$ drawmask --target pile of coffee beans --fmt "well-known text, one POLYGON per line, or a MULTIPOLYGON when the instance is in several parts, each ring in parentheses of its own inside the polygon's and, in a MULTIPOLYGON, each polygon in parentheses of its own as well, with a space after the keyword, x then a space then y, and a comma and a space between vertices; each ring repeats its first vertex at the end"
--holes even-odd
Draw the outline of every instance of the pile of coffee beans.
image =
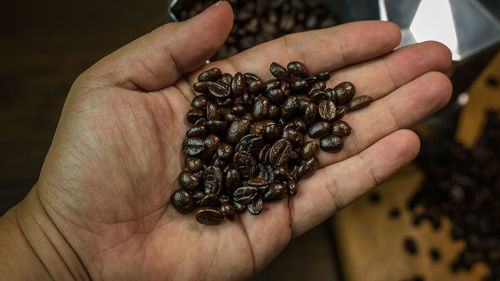
POLYGON ((482 136, 475 147, 471 149, 467 149, 455 141, 443 139, 423 143, 423 149, 418 161, 425 174, 425 178, 420 188, 408 203, 409 207, 413 212, 416 225, 422 221, 428 221, 437 229, 441 224, 440 220, 444 215, 452 221, 452 238, 466 241, 466 246, 451 265, 452 271, 469 270, 476 263, 481 262, 487 264, 490 270, 490 274, 484 281, 500 280, 500 119, 497 113, 489 112, 482 136))
MULTIPOLYGON (((322 6, 315 0, 259 0, 255 1, 229 0, 234 10, 234 24, 229 36, 224 44, 219 51, 215 54, 214 59, 224 59, 260 43, 291 33, 333 26, 337 24, 336 17, 326 8, 322 6)), ((185 20, 199 13, 217 1, 215 0, 202 0, 200 1, 194 1, 190 8, 180 11, 177 16, 179 20, 185 20)))
POLYGON ((178 180, 181 188, 172 194, 171 203, 179 213, 190 213, 196 209, 196 219, 203 224, 220 224, 225 217, 232 221, 236 214, 247 210, 255 216, 262 212, 264 203, 283 199, 287 195, 294 196, 297 192, 297 180, 312 175, 319 166, 316 156, 320 148, 324 151, 334 153, 342 150, 345 137, 351 134, 351 127, 340 119, 348 112, 362 108, 373 102, 371 97, 362 95, 355 98, 355 86, 349 82, 343 82, 333 88, 327 88, 325 83, 330 77, 329 73, 322 73, 312 76, 306 66, 302 62, 294 61, 288 64, 286 68, 274 62, 270 66, 270 72, 276 78, 265 81, 253 73, 237 73, 233 76, 217 68, 213 68, 201 73, 193 87, 199 94, 191 102, 192 108, 187 114, 187 120, 194 125, 188 131, 181 150, 186 156, 185 167, 180 174, 178 180))

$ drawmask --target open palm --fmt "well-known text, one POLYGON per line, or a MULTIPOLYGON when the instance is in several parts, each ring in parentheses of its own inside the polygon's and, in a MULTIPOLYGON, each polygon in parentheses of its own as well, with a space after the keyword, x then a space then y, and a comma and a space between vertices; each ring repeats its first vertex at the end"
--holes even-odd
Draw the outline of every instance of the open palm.
POLYGON ((442 107, 449 98, 451 88, 446 76, 440 73, 450 65, 450 53, 441 44, 431 42, 391 51, 399 44, 400 32, 393 24, 380 22, 353 23, 333 28, 291 35, 256 47, 226 60, 204 66, 203 62, 217 50, 231 29, 232 15, 229 4, 222 2, 189 21, 167 25, 133 42, 105 58, 79 77, 72 87, 36 189, 41 203, 56 226, 77 254, 93 280, 231 280, 244 278, 261 269, 275 257, 291 239, 313 227, 396 171, 415 157, 419 147, 419 140, 411 131, 403 130, 442 107), (299 192, 295 197, 266 205, 262 215, 243 214, 233 222, 212 226, 198 224, 191 215, 180 215, 169 203, 170 194, 178 188, 177 177, 185 160, 180 150, 188 124, 184 118, 194 94, 191 89, 193 79, 204 69, 216 66, 227 72, 253 72, 266 79, 271 77, 267 70, 272 61, 284 64, 293 60, 303 61, 313 73, 331 71, 330 87, 342 81, 352 81, 359 93, 373 96, 377 100, 366 109, 350 114, 344 118, 353 128, 343 151, 336 154, 319 153, 320 169, 311 177, 299 182, 299 192))

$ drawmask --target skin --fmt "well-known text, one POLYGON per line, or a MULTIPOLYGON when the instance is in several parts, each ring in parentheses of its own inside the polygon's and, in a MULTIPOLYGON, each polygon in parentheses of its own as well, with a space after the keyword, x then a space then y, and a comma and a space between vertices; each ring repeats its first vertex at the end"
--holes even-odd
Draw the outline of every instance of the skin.
POLYGON ((231 29, 232 12, 228 2, 220 2, 186 22, 167 24, 116 51, 95 64, 75 81, 68 95, 54 139, 43 166, 39 180, 25 199, 0 219, 0 270, 14 280, 237 280, 245 278, 262 269, 294 238, 315 226, 387 178, 415 158, 420 146, 417 136, 407 128, 442 108, 450 98, 451 84, 443 72, 450 66, 451 56, 447 48, 437 42, 427 42, 392 51, 400 42, 400 31, 394 24, 386 22, 358 22, 321 30, 290 35, 255 47, 228 59, 207 65, 203 64, 222 44, 231 29), (184 118, 194 94, 190 87, 200 72, 215 66, 226 72, 253 72, 267 79, 271 77, 268 70, 270 63, 274 61, 284 65, 293 60, 303 61, 313 73, 329 71, 332 75, 327 87, 332 87, 343 81, 351 81, 357 88, 357 93, 374 96, 375 102, 368 107, 343 118, 353 127, 352 135, 347 138, 344 151, 336 154, 319 153, 320 168, 315 174, 299 183, 299 192, 295 197, 266 205, 262 215, 255 216, 245 213, 231 223, 224 223, 215 227, 198 224, 192 216, 178 214, 170 204, 170 195, 179 187, 176 179, 183 165, 184 157, 180 151, 185 132, 190 126, 184 118))

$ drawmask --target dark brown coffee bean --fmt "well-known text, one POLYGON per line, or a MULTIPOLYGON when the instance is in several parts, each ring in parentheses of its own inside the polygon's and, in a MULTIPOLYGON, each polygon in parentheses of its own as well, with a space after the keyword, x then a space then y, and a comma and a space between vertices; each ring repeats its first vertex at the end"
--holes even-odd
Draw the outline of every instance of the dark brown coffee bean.
POLYGON ((320 148, 324 151, 332 153, 335 153, 341 151, 343 147, 343 143, 342 139, 334 135, 329 135, 320 139, 320 148))
POLYGON ((256 157, 264 145, 264 140, 262 136, 257 134, 249 134, 240 139, 236 147, 236 151, 242 151, 242 150, 246 151, 252 155, 252 156, 255 155, 256 157))
POLYGON ((285 99, 285 96, 282 90, 278 88, 277 88, 266 91, 266 95, 272 103, 276 105, 280 105, 282 104, 284 99, 285 99))
POLYGON ((230 124, 239 118, 235 115, 231 113, 225 113, 223 117, 225 121, 226 121, 230 124))
POLYGON ((197 210, 196 213, 195 217, 198 222, 202 224, 211 225, 216 225, 222 223, 224 216, 222 212, 217 208, 209 207, 204 207, 197 210))
POLYGON ((282 134, 282 138, 287 140, 295 147, 303 145, 304 141, 304 136, 300 132, 296 130, 291 128, 286 128, 288 129, 284 129, 282 134))
POLYGON ((280 87, 280 81, 276 79, 272 79, 267 81, 264 83, 264 91, 267 92, 273 89, 276 89, 280 87))
POLYGON ((373 100, 373 98, 369 96, 363 95, 355 98, 349 102, 348 107, 349 111, 353 111, 364 107, 369 105, 373 100))
POLYGON ((187 157, 185 161, 185 167, 189 169, 191 172, 195 172, 199 171, 202 167, 202 161, 198 158, 191 157, 187 157))
POLYGON ((233 147, 230 145, 226 143, 221 143, 218 148, 216 152, 216 154, 218 158, 226 160, 231 158, 233 153, 233 147))
POLYGON ((327 88, 325 91, 326 94, 328 98, 328 99, 332 100, 337 106, 337 98, 335 93, 333 89, 331 88, 327 88))
POLYGON ((269 142, 273 143, 282 135, 282 131, 280 127, 275 123, 274 122, 267 125, 264 130, 264 138, 269 142))
POLYGON ((332 121, 335 119, 336 113, 336 106, 334 102, 330 100, 324 100, 319 103, 318 108, 318 113, 321 118, 326 121, 332 121))
POLYGON ((329 72, 321 72, 323 73, 319 73, 317 76, 318 80, 322 81, 326 81, 330 79, 330 77, 331 77, 329 72))
POLYGON ((195 207, 195 203, 191 195, 184 190, 179 189, 175 191, 172 195, 170 199, 172 205, 178 212, 183 214, 187 214, 193 211, 195 207))
POLYGON ((345 106, 339 106, 337 107, 336 108, 336 115, 335 120, 338 120, 344 117, 347 112, 347 107, 345 106))
POLYGON ((287 181, 287 185, 286 185, 288 193, 291 196, 295 196, 297 193, 297 185, 295 180, 294 179, 290 179, 292 180, 287 181))
POLYGON ((232 144, 234 144, 238 142, 243 136, 247 134, 250 128, 250 126, 251 122, 249 120, 245 119, 238 119, 231 123, 228 130, 226 138, 226 141, 232 144))
POLYGON ((244 74, 244 78, 246 82, 246 83, 250 83, 252 81, 259 80, 260 82, 261 78, 256 75, 252 73, 246 73, 244 74))
POLYGON ((217 199, 217 195, 212 193, 208 193, 210 194, 206 194, 200 201, 199 206, 202 207, 207 207, 214 206, 216 205, 218 201, 217 199))
POLYGON ((312 125, 316 121, 319 107, 314 104, 315 103, 310 102, 306 102, 304 107, 302 117, 304 121, 308 126, 312 125))
MULTIPOLYGON (((250 186, 257 187, 255 188, 262 189, 260 188, 266 189, 267 187, 267 182, 265 178, 257 177, 256 178, 252 178, 247 181, 247 185, 250 186)), ((261 166, 263 167, 262 164, 261 166)))
POLYGON ((333 89, 334 95, 335 93, 336 98, 335 98, 338 105, 344 105, 350 102, 353 97, 354 97, 356 90, 353 84, 349 82, 342 82, 333 89))
POLYGON ((261 163, 258 163, 257 165, 258 169, 258 173, 257 178, 262 178, 266 180, 266 184, 269 177, 266 166, 261 163))
POLYGON ((302 159, 309 159, 316 155, 319 150, 319 146, 316 141, 308 141, 310 142, 306 142, 302 147, 300 151, 300 155, 302 159))
POLYGON ((289 73, 301 78, 305 78, 309 76, 310 75, 309 71, 306 66, 302 63, 297 61, 293 61, 293 62, 288 63, 287 68, 289 73))
POLYGON ((290 179, 291 179, 291 177, 290 173, 287 168, 281 167, 276 167, 274 170, 274 175, 276 180, 281 181, 286 181, 290 179))
POLYGON ((228 127, 229 123, 227 121, 217 120, 208 120, 207 123, 207 128, 208 128, 210 132, 220 132, 225 131, 228 127))
POLYGON ((220 111, 216 105, 210 102, 207 102, 206 107, 206 116, 207 120, 219 120, 221 119, 221 115, 220 111))
POLYGON ((241 96, 244 92, 246 85, 243 75, 239 72, 237 72, 234 76, 234 77, 231 83, 231 89, 234 98, 241 96))
POLYGON ((321 81, 318 81, 311 85, 311 86, 308 91, 307 96, 310 97, 311 97, 312 93, 315 91, 319 90, 324 91, 326 87, 326 86, 325 82, 321 81))
POLYGON ((335 136, 342 137, 347 136, 351 134, 351 128, 348 123, 347 123, 343 121, 340 120, 332 122, 331 126, 331 130, 332 134, 337 135, 335 136))
POLYGON ((239 103, 235 103, 231 108, 231 112, 236 115, 239 116, 240 116, 246 113, 246 108, 243 104, 239 103))
POLYGON ((208 166, 203 173, 203 180, 204 192, 207 194, 211 193, 218 194, 220 193, 222 186, 223 182, 222 173, 219 167, 213 166, 208 166))
POLYGON ((229 98, 216 98, 215 101, 218 106, 222 108, 226 108, 232 106, 234 104, 234 100, 232 98, 228 97, 229 98))
POLYGON ((229 86, 230 86, 233 79, 233 76, 232 75, 228 73, 224 73, 224 75, 223 73, 220 79, 220 83, 221 82, 229 86))
POLYGON ((250 153, 244 150, 243 151, 239 151, 234 154, 233 161, 235 167, 238 171, 241 177, 245 179, 248 179, 254 177, 258 173, 257 164, 255 160, 250 153))
POLYGON ((330 132, 330 123, 325 121, 320 121, 315 123, 309 128, 308 135, 312 138, 320 138, 329 134, 330 132))
POLYGON ((280 80, 288 80, 288 72, 284 67, 279 64, 275 62, 272 62, 270 66, 270 71, 273 76, 280 80))
POLYGON ((203 141, 205 146, 205 150, 200 154, 200 159, 209 159, 215 152, 220 143, 220 139, 217 135, 213 134, 209 134, 203 141))
POLYGON ((187 115, 187 119, 190 123, 194 123, 195 122, 200 118, 204 117, 204 112, 202 110, 196 109, 192 109, 188 111, 187 115))
POLYGON ((311 94, 310 99, 313 103, 317 104, 324 100, 327 100, 328 98, 327 94, 322 90, 314 90, 311 94))
POLYGON ((201 127, 206 127, 207 121, 207 119, 205 118, 199 118, 194 124, 194 126, 201 127))
POLYGON ((250 133, 253 134, 260 134, 260 135, 264 134, 264 131, 267 125, 268 126, 269 124, 276 123, 272 120, 262 120, 264 121, 260 121, 252 123, 250 127, 250 133))
POLYGON ((288 119, 292 118, 298 109, 299 105, 299 102, 296 96, 291 96, 287 98, 286 98, 281 108, 281 116, 288 119))
POLYGON ((178 181, 181 187, 182 187, 186 190, 191 192, 196 190, 195 189, 198 187, 199 183, 199 180, 190 172, 188 171, 184 171, 179 174, 178 181))
POLYGON ((206 103, 207 101, 205 95, 197 95, 191 102, 191 106, 197 109, 198 109, 202 110, 206 108, 206 103))
POLYGON ((207 133, 207 129, 205 127, 201 126, 195 126, 191 128, 186 132, 186 136, 189 138, 196 137, 201 138, 205 137, 207 133))
POLYGON ((283 139, 281 139, 276 142, 273 145, 270 150, 269 155, 269 162, 275 166, 282 166, 286 164, 291 157, 293 152, 291 143, 287 140, 283 139))
POLYGON ((257 94, 261 92, 264 88, 264 85, 262 81, 260 80, 253 80, 248 83, 248 88, 250 92, 250 93, 257 94))
POLYGON ((286 195, 287 194, 287 190, 286 186, 280 183, 273 183, 271 184, 270 184, 266 192, 262 195, 263 200, 268 201, 274 201, 283 199, 286 195))
POLYGON ((201 73, 198 77, 198 81, 215 81, 221 77, 222 75, 222 73, 220 69, 216 68, 211 68, 213 69, 210 69, 201 73))
POLYGON ((311 158, 306 160, 298 167, 297 171, 297 175, 299 178, 306 177, 307 177, 313 174, 318 168, 319 164, 318 159, 314 156, 311 158))
POLYGON ((233 194, 233 201, 237 202, 241 204, 248 204, 252 202, 254 200, 258 193, 258 191, 257 187, 251 186, 243 186, 236 189, 233 194))
POLYGON ((269 110, 270 102, 268 98, 262 96, 258 96, 260 97, 257 97, 253 105, 252 110, 252 114, 253 118, 257 121, 262 120, 266 118, 269 110))
POLYGON ((307 126, 303 119, 299 117, 296 117, 294 118, 284 126, 284 129, 291 128, 296 130, 302 133, 305 133, 307 130, 307 126))
POLYGON ((208 86, 209 86, 211 82, 209 81, 201 81, 203 82, 198 82, 194 83, 193 88, 196 91, 202 93, 208 93, 208 86))
POLYGON ((183 153, 189 156, 197 156, 201 154, 205 149, 205 147, 204 140, 200 138, 189 138, 185 140, 184 139, 182 150, 183 153))
POLYGON ((236 214, 236 210, 233 206, 228 203, 222 203, 220 209, 222 213, 227 219, 231 221, 235 219, 234 218, 236 214))
POLYGON ((291 83, 291 90, 296 94, 304 94, 307 92, 308 86, 307 82, 304 80, 296 80, 291 83))
POLYGON ((245 211, 247 208, 245 204, 241 204, 237 202, 233 201, 232 203, 237 213, 241 213, 245 211))
POLYGON ((252 95, 246 90, 245 90, 241 97, 241 103, 246 106, 248 107, 252 105, 253 104, 252 95))
POLYGON ((225 179, 226 188, 228 193, 230 194, 240 186, 241 180, 239 173, 236 169, 229 169, 226 174, 225 179))
POLYGON ((229 97, 231 94, 230 87, 227 85, 221 82, 211 82, 209 86, 208 85, 208 90, 211 95, 216 98, 222 98, 229 97))
POLYGON ((312 77, 307 77, 303 79, 307 82, 307 85, 310 86, 314 84, 320 80, 316 79, 318 78, 314 76, 312 77))
POLYGON ((259 215, 263 210, 263 202, 262 198, 259 197, 257 198, 249 204, 248 203, 247 208, 250 214, 255 215, 259 215))
POLYGON ((269 153, 271 146, 270 144, 266 144, 261 150, 258 155, 258 161, 262 163, 266 163, 268 159, 269 153))

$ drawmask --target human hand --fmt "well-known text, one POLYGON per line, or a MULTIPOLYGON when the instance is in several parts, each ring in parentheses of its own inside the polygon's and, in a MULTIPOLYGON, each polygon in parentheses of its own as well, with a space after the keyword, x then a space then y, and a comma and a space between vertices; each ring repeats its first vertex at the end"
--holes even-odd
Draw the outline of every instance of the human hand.
POLYGON ((39 181, 26 200, 26 209, 38 205, 85 269, 82 274, 96 280, 232 280, 245 278, 264 267, 295 237, 310 229, 388 177, 415 157, 419 148, 419 141, 414 132, 404 130, 446 105, 451 93, 450 81, 441 72, 450 66, 450 53, 442 44, 431 42, 393 50, 399 43, 400 31, 394 24, 382 22, 359 22, 311 32, 295 34, 260 45, 226 60, 203 64, 220 46, 231 29, 232 13, 227 2, 220 2, 187 22, 168 24, 127 45, 100 61, 80 76, 74 83, 66 101, 54 139, 43 166, 39 181), (294 197, 266 205, 262 215, 243 214, 233 222, 227 222, 214 227, 199 224, 189 216, 178 214, 170 204, 170 195, 178 188, 177 177, 184 163, 181 147, 188 125, 185 116, 194 95, 190 86, 201 71, 217 66, 225 72, 252 72, 264 78, 271 78, 267 70, 273 60, 283 65, 292 60, 303 61, 313 73, 331 71, 333 77, 327 82, 330 87, 344 81, 353 81, 358 93, 372 96, 377 100, 364 110, 347 115, 344 119, 353 127, 353 134, 346 139, 344 151, 336 154, 319 153, 320 167, 312 177, 299 181, 299 193, 294 197))

